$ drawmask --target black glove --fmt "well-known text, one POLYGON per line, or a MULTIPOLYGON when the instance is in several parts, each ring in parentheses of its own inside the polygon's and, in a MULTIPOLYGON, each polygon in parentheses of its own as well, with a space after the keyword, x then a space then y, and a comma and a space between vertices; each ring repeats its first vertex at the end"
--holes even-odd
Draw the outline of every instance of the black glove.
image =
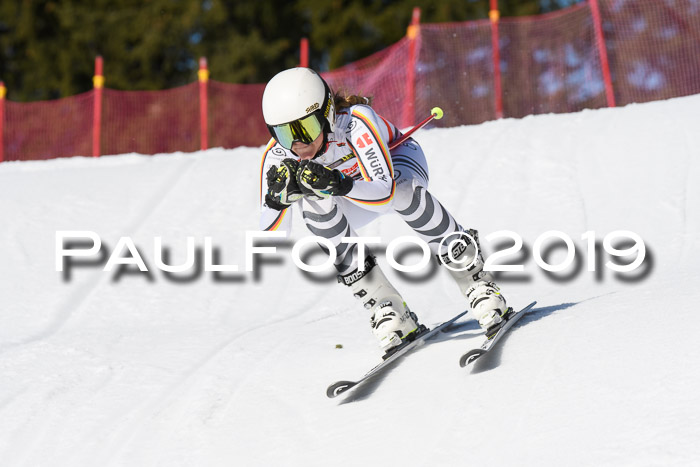
POLYGON ((342 172, 336 169, 330 169, 316 162, 304 160, 299 165, 297 172, 297 177, 298 185, 304 195, 311 199, 323 199, 332 196, 344 196, 350 192, 354 183, 353 179, 345 176, 342 172))
POLYGON ((280 211, 285 209, 293 203, 303 197, 302 192, 297 184, 297 172, 299 165, 298 161, 291 158, 287 158, 282 161, 279 167, 275 166, 270 167, 266 175, 268 188, 267 194, 265 196, 265 204, 271 208, 280 211))

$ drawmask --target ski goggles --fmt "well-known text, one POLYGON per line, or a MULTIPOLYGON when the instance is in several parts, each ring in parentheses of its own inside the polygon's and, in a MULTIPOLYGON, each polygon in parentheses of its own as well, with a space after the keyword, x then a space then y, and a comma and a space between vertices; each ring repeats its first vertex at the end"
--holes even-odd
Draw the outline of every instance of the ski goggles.
POLYGON ((267 125, 268 129, 273 137, 280 145, 286 149, 291 150, 293 143, 298 141, 307 144, 312 143, 321 133, 323 129, 323 124, 325 119, 319 110, 303 118, 287 123, 276 125, 267 125))

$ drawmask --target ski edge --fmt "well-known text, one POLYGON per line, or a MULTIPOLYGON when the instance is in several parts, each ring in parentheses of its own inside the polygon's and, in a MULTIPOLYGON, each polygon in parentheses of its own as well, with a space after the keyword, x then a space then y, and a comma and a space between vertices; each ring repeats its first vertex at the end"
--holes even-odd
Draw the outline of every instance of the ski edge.
POLYGON ((530 311, 537 303, 537 301, 533 301, 525 307, 514 314, 508 321, 507 325, 489 340, 485 341, 482 347, 470 350, 461 357, 459 361, 460 367, 464 368, 475 361, 480 357, 488 352, 509 329, 524 315, 530 311))
POLYGON ((448 326, 467 314, 469 310, 465 310, 449 320, 439 324, 436 327, 425 332, 415 340, 409 343, 406 347, 401 349, 391 356, 374 367, 361 378, 356 381, 338 381, 332 384, 327 388, 326 393, 328 398, 334 398, 342 394, 369 379, 383 367, 400 358, 414 348, 432 339, 448 326))
POLYGON ((349 381, 338 381, 327 388, 326 395, 330 398, 334 398, 338 396, 358 384, 357 382, 349 381))
POLYGON ((459 364, 463 368, 477 359, 488 351, 483 349, 479 348, 478 349, 474 349, 461 356, 459 364))

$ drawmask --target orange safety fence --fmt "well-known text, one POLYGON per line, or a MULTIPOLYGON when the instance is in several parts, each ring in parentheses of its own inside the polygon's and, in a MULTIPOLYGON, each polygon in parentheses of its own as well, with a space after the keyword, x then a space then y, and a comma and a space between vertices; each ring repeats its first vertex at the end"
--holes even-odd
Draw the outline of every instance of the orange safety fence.
MULTIPOLYGON (((658 100, 700 93, 700 0, 589 0, 564 10, 539 16, 500 19, 497 10, 492 10, 490 19, 457 23, 419 24, 416 10, 406 38, 364 59, 323 74, 333 88, 373 96, 375 110, 404 129, 426 116, 434 105, 442 107, 446 116, 430 125, 445 127, 479 123, 500 117, 521 117, 532 114, 572 112, 584 109, 658 100)), ((262 146, 269 139, 260 108, 264 84, 231 84, 208 80, 208 71, 200 69, 199 82, 164 91, 119 91, 106 88, 52 101, 20 103, 7 100, 0 82, 0 161, 31 160, 97 154, 189 152, 208 147, 262 146), (94 118, 96 108, 101 118, 94 118)))

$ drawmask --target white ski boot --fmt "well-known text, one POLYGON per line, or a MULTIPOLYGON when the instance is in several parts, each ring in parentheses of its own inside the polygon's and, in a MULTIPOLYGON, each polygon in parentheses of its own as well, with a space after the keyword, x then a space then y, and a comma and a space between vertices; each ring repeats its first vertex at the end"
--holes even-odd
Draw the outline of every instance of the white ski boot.
POLYGON ((350 287, 355 297, 361 300, 365 308, 371 310, 372 314, 370 322, 373 334, 379 341, 380 346, 387 354, 404 342, 413 340, 416 334, 425 328, 418 324, 416 315, 409 310, 405 302, 394 287, 389 282, 372 256, 368 256, 365 260, 364 271, 361 272, 357 270, 345 276, 338 276, 338 281, 350 287))
POLYGON ((464 233, 468 235, 461 235, 460 240, 452 245, 452 255, 453 261, 448 253, 439 256, 440 263, 446 267, 469 302, 472 312, 489 337, 498 328, 508 310, 505 298, 501 295, 500 290, 494 281, 491 273, 483 271, 484 263, 478 239, 478 231, 469 229, 464 233))

